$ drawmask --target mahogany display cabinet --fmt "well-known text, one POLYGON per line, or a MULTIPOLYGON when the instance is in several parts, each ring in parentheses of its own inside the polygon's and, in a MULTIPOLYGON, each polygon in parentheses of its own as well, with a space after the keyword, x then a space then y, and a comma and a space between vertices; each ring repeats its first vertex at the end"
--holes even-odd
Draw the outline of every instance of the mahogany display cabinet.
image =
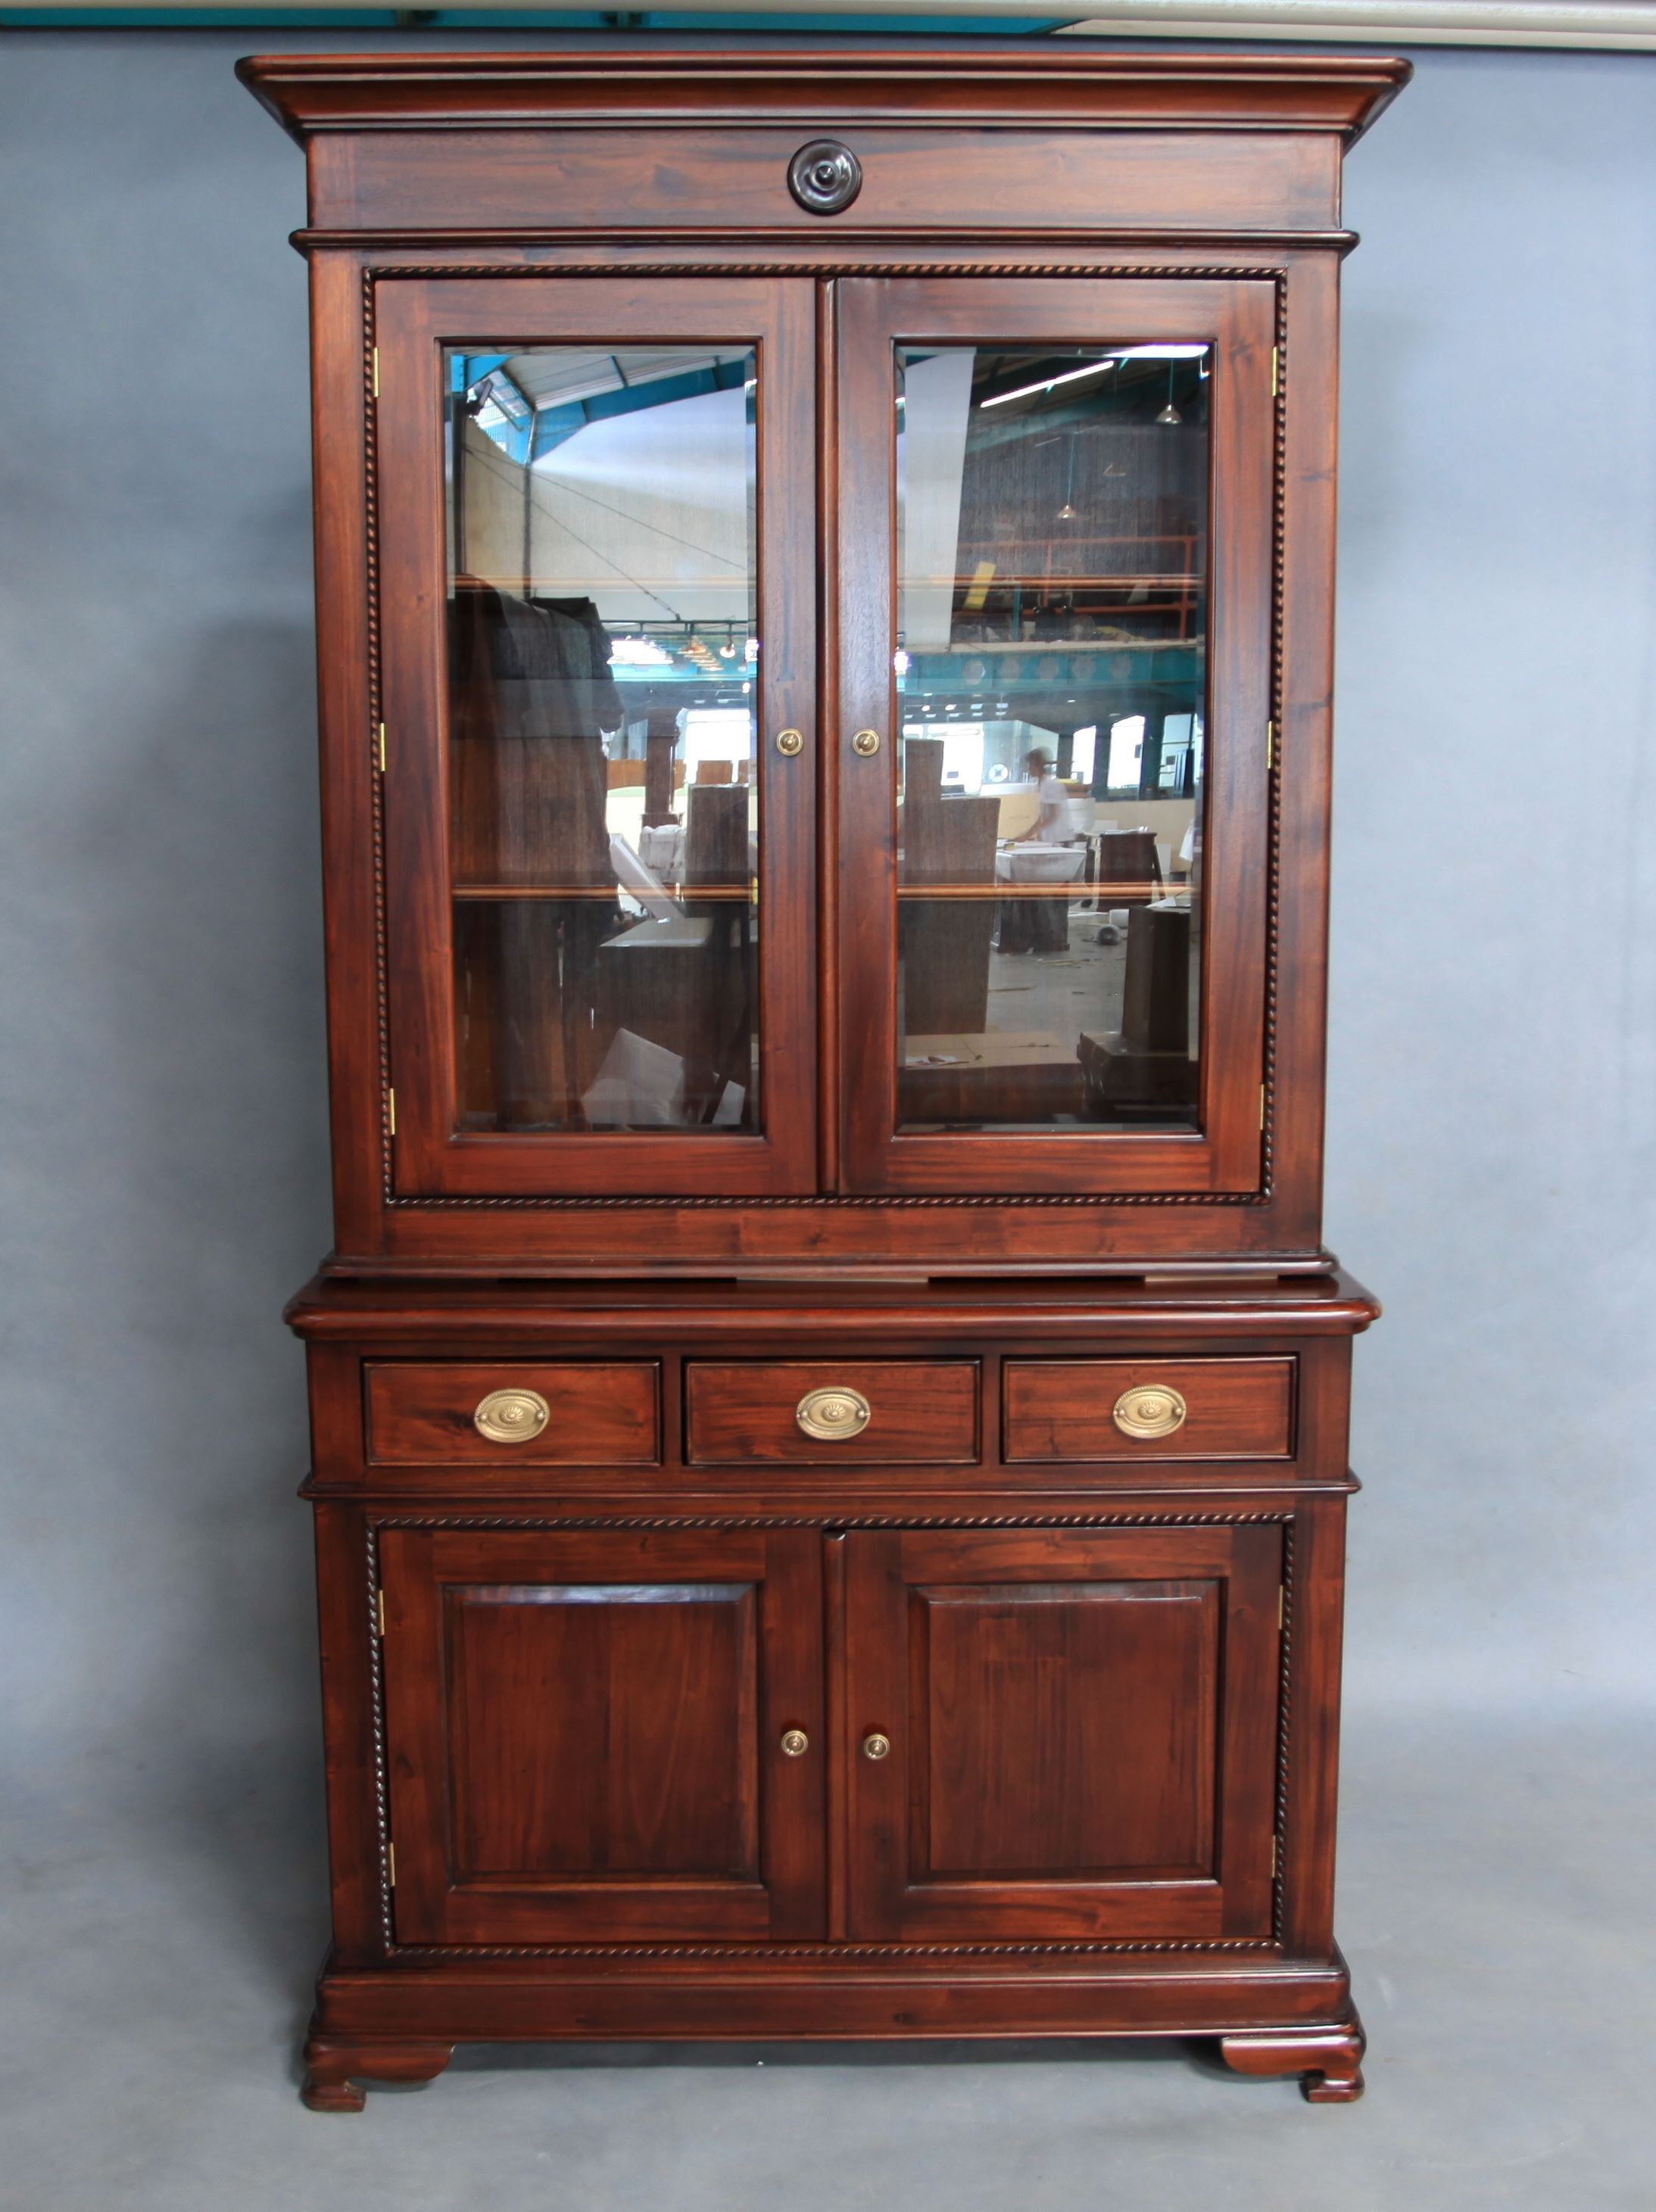
POLYGON ((1363 2040, 1331 1927, 1349 1347, 1377 1309, 1323 1249, 1320 1226, 1337 301, 1342 155, 1409 74, 1391 61, 972 46, 945 50, 687 49, 253 59, 240 74, 307 156, 326 885, 337 1249, 288 1312, 309 1355, 334 1931, 307 2054, 308 2103, 354 2110, 367 2081, 433 2076, 460 2039, 1209 2036, 1241 2072, 1299 2076, 1315 2100, 1355 2098, 1363 2040))

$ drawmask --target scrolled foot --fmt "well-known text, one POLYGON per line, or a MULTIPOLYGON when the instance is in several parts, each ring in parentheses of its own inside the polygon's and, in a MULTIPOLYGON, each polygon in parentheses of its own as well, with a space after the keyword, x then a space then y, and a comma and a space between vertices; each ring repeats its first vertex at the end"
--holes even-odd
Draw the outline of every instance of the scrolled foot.
POLYGON ((362 2081, 417 2084, 430 2080, 443 2070, 452 2056, 452 2045, 341 2040, 313 2036, 305 2045, 306 2074, 301 2092, 301 2102, 313 2112, 360 2112, 366 2103, 362 2081))
POLYGON ((1364 2085, 1361 2064, 1366 2041, 1361 2023, 1354 2018, 1348 2025, 1326 2028, 1261 2030, 1233 2033, 1221 2038, 1221 2054, 1234 2071, 1254 2076, 1300 2075, 1303 2095, 1312 2103, 1351 2103, 1362 2095, 1364 2085))

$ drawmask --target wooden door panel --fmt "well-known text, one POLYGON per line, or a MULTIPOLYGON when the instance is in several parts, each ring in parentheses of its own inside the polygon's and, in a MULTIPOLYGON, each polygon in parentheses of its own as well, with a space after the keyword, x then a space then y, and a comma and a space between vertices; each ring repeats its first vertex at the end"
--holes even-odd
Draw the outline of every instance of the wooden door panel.
POLYGON ((385 1680, 398 1938, 405 1943, 738 1939, 819 1934, 822 1929, 821 1636, 819 1540, 808 1532, 539 1532, 410 1530, 384 1532, 385 1680), (790 1758, 779 1747, 785 1730, 803 1729, 811 1748, 790 1758))
POLYGON ((1269 1528, 859 1533, 847 1540, 852 1927, 863 1938, 904 1941, 1006 1937, 1176 1940, 1269 1932, 1281 1534, 1269 1528), (870 1760, 862 1746, 871 1732, 890 1738, 890 1755, 870 1760))
POLYGON ((443 1593, 449 1716, 450 1860, 458 1878, 697 1875, 756 1882, 759 1875, 757 1798, 755 1588, 751 1583, 460 1585, 443 1593))
POLYGON ((921 1588, 910 1593, 910 1734, 921 1728, 927 1767, 911 1796, 910 1866, 926 1880, 968 1880, 988 1874, 1031 1879, 1210 1878, 1215 1861, 1213 1757, 1221 1627, 1216 1582, 1093 1582, 921 1588))

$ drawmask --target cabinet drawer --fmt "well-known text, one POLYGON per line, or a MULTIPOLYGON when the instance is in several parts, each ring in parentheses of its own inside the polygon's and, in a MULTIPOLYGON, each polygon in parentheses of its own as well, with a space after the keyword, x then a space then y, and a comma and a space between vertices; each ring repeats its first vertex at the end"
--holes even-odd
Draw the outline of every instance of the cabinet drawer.
POLYGON ((1294 1359, 1277 1358, 1191 1360, 1096 1359, 1007 1361, 1003 1381, 1004 1456, 1008 1462, 1080 1462, 1221 1457, 1282 1458, 1291 1454, 1294 1359))
POLYGON ((493 1466, 650 1465, 660 1462, 659 1370, 654 1362, 618 1364, 390 1364, 367 1367, 368 1459, 378 1465, 485 1464, 493 1466))
POLYGON ((686 1457, 691 1463, 971 1463, 977 1459, 978 1364, 964 1360, 934 1363, 909 1362, 691 1363, 686 1365, 686 1457), (855 1407, 860 1425, 843 1435, 814 1433, 804 1425, 808 1419, 832 1431, 838 1407, 855 1407))

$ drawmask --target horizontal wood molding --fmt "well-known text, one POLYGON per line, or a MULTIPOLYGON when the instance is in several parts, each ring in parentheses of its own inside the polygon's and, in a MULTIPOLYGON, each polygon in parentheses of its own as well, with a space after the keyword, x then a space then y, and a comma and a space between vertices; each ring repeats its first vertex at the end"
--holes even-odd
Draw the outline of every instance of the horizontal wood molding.
POLYGON ((977 128, 988 124, 1075 122, 1160 128, 1322 131, 1351 141, 1380 112, 1409 75, 1408 64, 1391 58, 1312 58, 1226 54, 1056 52, 1050 47, 975 49, 959 42, 947 46, 828 50, 575 48, 550 52, 252 56, 237 65, 241 81, 296 139, 338 130, 518 128, 598 117, 657 125, 794 120, 922 121, 977 128))

